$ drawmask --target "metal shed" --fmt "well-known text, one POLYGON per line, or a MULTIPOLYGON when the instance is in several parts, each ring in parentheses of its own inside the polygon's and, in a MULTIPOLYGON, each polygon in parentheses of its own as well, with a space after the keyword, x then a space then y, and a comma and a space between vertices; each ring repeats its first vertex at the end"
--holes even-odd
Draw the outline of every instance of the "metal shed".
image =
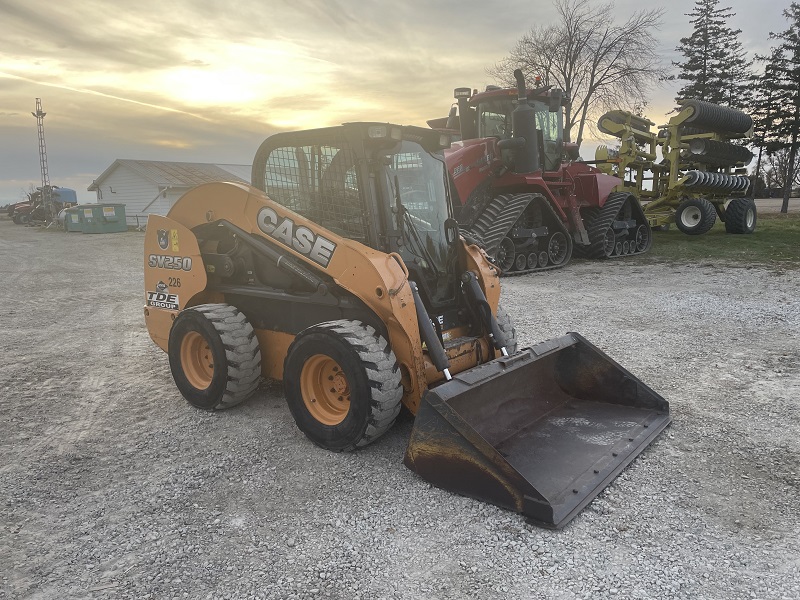
POLYGON ((127 224, 141 227, 147 224, 147 214, 153 213, 165 215, 180 196, 193 187, 200 184, 218 181, 250 182, 251 165, 219 164, 156 161, 127 159, 117 159, 88 187, 88 191, 96 191, 98 203, 125 205, 127 224))

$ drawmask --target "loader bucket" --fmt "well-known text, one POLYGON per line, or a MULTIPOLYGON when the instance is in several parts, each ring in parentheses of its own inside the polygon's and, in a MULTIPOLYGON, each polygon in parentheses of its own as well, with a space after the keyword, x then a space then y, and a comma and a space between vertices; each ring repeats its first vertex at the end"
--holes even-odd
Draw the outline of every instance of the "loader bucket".
POLYGON ((544 527, 561 528, 606 487, 670 422, 669 405, 665 400, 580 335, 572 333, 465 371, 423 395, 404 460, 406 466, 438 487, 517 511, 544 527))

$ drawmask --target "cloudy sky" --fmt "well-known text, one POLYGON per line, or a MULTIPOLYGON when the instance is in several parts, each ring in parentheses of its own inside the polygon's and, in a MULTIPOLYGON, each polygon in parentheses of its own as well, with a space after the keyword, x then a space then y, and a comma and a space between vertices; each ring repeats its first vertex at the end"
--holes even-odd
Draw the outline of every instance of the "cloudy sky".
MULTIPOLYGON (((34 98, 42 98, 51 184, 76 189, 82 201, 95 200, 85 188, 117 158, 249 164, 260 142, 275 131, 331 125, 354 120, 376 120, 424 125, 428 118, 446 115, 455 86, 483 87, 491 82, 484 70, 506 55, 514 44, 533 24, 552 22, 555 12, 549 0, 507 0, 502 3, 440 0, 406 0, 395 2, 372 0, 138 0, 134 3, 96 0, 0 0, 0 205, 19 200, 31 184, 41 185, 34 98)), ((781 13, 790 0, 722 0, 737 13, 730 25, 742 29, 742 42, 750 51, 766 52, 769 32, 786 29, 781 13)), ((616 12, 622 22, 635 10, 666 7, 662 28, 657 33, 665 62, 679 59, 673 48, 692 30, 685 15, 693 9, 694 0, 673 0, 665 4, 640 0, 616 0, 616 12)), ((654 88, 647 116, 659 122, 672 105, 675 87, 654 88)))

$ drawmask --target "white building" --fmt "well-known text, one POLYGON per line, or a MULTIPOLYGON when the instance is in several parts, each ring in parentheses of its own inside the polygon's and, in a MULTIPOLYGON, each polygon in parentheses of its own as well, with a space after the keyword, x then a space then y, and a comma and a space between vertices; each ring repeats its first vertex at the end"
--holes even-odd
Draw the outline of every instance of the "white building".
POLYGON ((151 213, 165 215, 181 195, 196 185, 218 181, 250 182, 251 165, 236 165, 117 159, 88 187, 88 191, 96 191, 97 203, 112 204, 124 204, 128 225, 143 226, 147 223, 147 215, 151 213))

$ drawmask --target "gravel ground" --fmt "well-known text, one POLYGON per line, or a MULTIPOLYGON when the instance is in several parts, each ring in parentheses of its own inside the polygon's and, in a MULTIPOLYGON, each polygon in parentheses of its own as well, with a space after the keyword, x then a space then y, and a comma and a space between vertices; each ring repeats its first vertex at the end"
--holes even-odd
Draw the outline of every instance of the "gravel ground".
POLYGON ((574 262, 565 270, 504 280, 503 300, 525 346, 570 331, 579 331, 669 400, 675 422, 562 532, 539 529, 515 514, 431 487, 400 463, 413 421, 405 415, 382 440, 354 454, 331 454, 310 444, 294 425, 278 384, 265 383, 246 404, 214 415, 193 409, 180 396, 171 379, 166 355, 150 341, 142 319, 142 234, 81 235, 31 229, 0 221, 0 302, 0 505, 0 598, 94 598, 413 598, 428 599, 573 598, 800 599, 800 409, 800 280, 795 272, 706 264, 660 264, 646 256, 621 262, 574 262))

